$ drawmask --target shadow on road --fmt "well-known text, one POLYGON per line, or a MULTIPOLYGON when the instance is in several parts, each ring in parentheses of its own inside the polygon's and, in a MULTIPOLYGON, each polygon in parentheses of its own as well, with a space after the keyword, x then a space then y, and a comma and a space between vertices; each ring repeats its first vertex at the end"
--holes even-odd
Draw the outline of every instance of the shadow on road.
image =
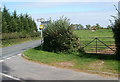
POLYGON ((2 73, 9 74, 10 69, 3 61, 2 66, 2 73))
MULTIPOLYGON (((10 69, 3 61, 2 66, 2 73, 5 74, 9 74, 10 70, 10 69)), ((12 80, 12 79, 7 77, 3 75, 2 76, 2 82, 6 81, 7 80, 12 80)))

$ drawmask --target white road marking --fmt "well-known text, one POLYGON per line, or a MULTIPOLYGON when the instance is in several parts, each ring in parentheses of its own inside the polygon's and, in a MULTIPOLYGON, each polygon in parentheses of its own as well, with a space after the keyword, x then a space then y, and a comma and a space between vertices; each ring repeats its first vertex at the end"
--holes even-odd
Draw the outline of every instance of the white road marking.
POLYGON ((16 56, 11 56, 14 57, 16 56))
POLYGON ((17 54, 20 56, 21 56, 21 54, 17 54))
MULTIPOLYGON (((4 59, 3 61, 3 59, 1 60, 0 61, 1 62, 5 61, 7 58, 9 60, 10 59, 17 56, 16 54, 16 56, 12 56, 4 59)), ((23 54, 18 54, 20 56, 23 54)))
POLYGON ((20 80, 20 79, 9 75, 2 73, 0 73, 0 75, 2 75, 9 78, 16 80, 20 80))
POLYGON ((9 57, 5 59, 10 59, 12 57, 9 57))
POLYGON ((4 61, 3 59, 1 60, 0 61, 1 62, 5 61, 6 59, 10 59, 14 57, 17 57, 15 56, 10 56, 12 57, 4 58, 4 61))
POLYGON ((3 62, 5 60, 0 60, 0 62, 3 62))

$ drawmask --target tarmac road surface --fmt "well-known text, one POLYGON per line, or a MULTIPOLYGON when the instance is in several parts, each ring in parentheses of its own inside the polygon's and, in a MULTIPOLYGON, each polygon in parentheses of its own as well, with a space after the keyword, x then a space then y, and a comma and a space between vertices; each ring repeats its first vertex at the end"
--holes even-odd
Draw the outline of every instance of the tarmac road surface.
POLYGON ((0 70, 3 72, 0 72, 0 76, 1 74, 3 78, 1 79, 6 80, 10 80, 8 79, 21 81, 26 80, 118 80, 118 78, 113 77, 109 77, 101 76, 96 74, 92 74, 81 72, 77 72, 72 70, 60 68, 55 67, 31 62, 23 58, 22 58, 20 53, 21 53, 26 50, 30 48, 36 47, 36 46, 40 45, 41 40, 36 40, 38 41, 33 41, 25 43, 12 46, 3 48, 2 51, 2 56, 0 62, 0 66, 1 64, 0 70))

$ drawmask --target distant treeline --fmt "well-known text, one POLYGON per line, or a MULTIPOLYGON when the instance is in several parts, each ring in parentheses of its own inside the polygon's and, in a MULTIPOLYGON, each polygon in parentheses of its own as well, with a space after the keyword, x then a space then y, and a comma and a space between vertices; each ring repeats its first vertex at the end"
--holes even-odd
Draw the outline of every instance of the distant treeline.
POLYGON ((92 26, 92 25, 89 24, 85 26, 85 29, 83 25, 79 24, 71 24, 71 28, 72 27, 76 30, 84 30, 97 29, 95 30, 100 29, 112 29, 112 26, 108 25, 107 28, 105 28, 101 26, 97 23, 97 24, 92 26))
POLYGON ((4 5, 4 7, 0 12, 1 15, 2 13, 2 33, 6 33, 21 32, 33 32, 37 31, 37 27, 35 21, 31 18, 32 17, 27 14, 28 13, 24 14, 20 14, 18 15, 15 9, 14 12, 10 13, 9 10, 10 9, 7 9, 4 5))

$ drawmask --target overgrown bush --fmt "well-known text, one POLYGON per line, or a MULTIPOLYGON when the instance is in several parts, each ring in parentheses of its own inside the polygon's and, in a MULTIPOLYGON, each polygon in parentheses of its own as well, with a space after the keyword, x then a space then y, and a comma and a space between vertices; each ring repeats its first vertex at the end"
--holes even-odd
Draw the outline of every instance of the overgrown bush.
MULTIPOLYGON (((116 54, 118 59, 120 60, 118 56, 120 55, 120 17, 116 18, 118 17, 114 17, 115 19, 115 21, 113 25, 113 31, 115 40, 116 48, 116 54)), ((120 12, 118 10, 118 16, 120 16, 120 12)))
POLYGON ((65 18, 61 17, 63 18, 58 19, 60 20, 54 21, 50 21, 50 22, 47 26, 47 27, 43 32, 44 41, 43 45, 43 49, 47 51, 54 52, 73 52, 79 50, 80 50, 80 42, 79 38, 75 35, 73 33, 72 27, 70 27, 69 19, 65 18))

